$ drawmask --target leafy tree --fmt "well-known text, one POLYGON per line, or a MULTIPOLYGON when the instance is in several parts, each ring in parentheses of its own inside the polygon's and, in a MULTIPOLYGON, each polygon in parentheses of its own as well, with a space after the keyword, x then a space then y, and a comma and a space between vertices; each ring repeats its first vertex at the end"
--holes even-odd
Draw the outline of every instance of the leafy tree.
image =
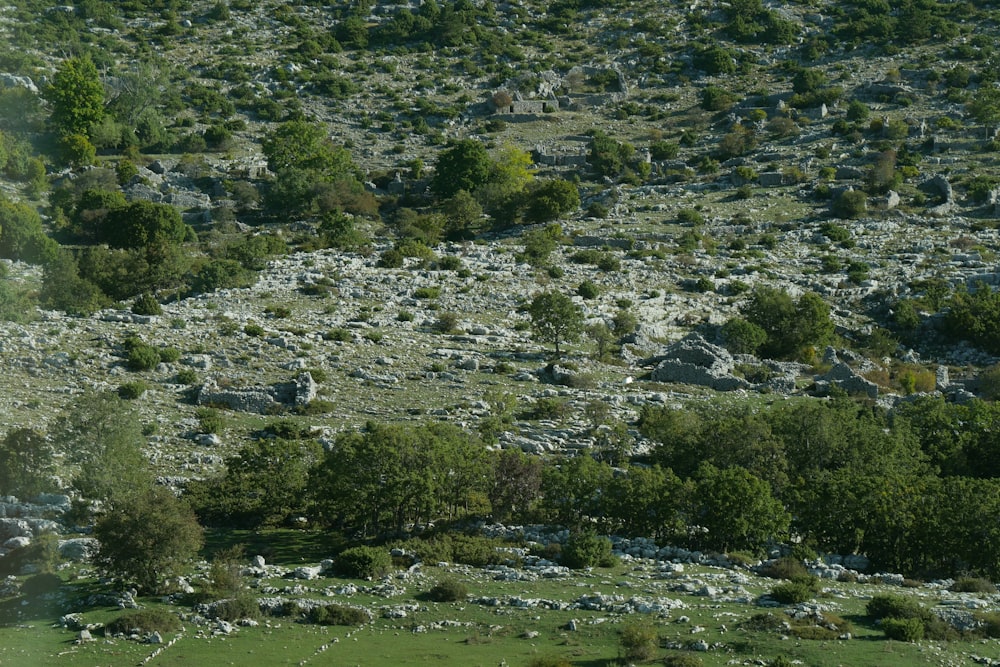
POLYGON ((44 434, 29 428, 18 428, 10 430, 0 443, 0 495, 14 495, 26 500, 34 498, 37 494, 56 489, 52 476, 55 469, 53 451, 44 434))
POLYGON ((465 190, 460 190, 442 203, 441 209, 445 219, 445 235, 450 240, 464 240, 473 238, 481 223, 483 214, 483 209, 478 200, 465 190))
POLYGON ((544 467, 542 473, 542 501, 541 506, 545 516, 552 522, 573 528, 583 526, 591 520, 600 518, 604 515, 603 494, 613 475, 613 471, 609 464, 599 462, 586 455, 580 455, 570 459, 551 463, 544 467))
POLYGON ((761 327, 742 318, 735 317, 727 321, 720 330, 726 349, 735 354, 756 354, 757 350, 767 341, 767 332, 761 327))
POLYGON ((69 58, 61 64, 53 78, 51 84, 44 89, 43 96, 51 106, 50 124, 57 135, 63 137, 74 135, 88 137, 92 127, 104 117, 104 90, 96 66, 88 56, 69 58))
POLYGON ((588 148, 587 160, 598 175, 614 178, 622 173, 634 155, 634 145, 617 141, 602 131, 598 130, 594 132, 588 148))
POLYGON ((530 222, 546 222, 557 218, 579 207, 580 203, 579 194, 576 185, 561 179, 552 179, 539 183, 529 191, 527 202, 527 208, 525 212, 525 219, 530 222))
POLYGON ((177 574, 186 563, 197 554, 203 543, 203 531, 192 511, 166 488, 153 486, 121 499, 99 518, 94 527, 94 536, 99 540, 100 546, 94 560, 96 565, 105 573, 135 584, 143 591, 153 593, 160 591, 166 578, 177 574))
POLYGON ((834 199, 831 205, 831 211, 834 216, 841 218, 858 218, 864 215, 867 211, 867 194, 863 191, 850 189, 842 192, 834 199))
POLYGON ((795 300, 784 290, 767 287, 758 287, 741 309, 744 319, 764 330, 768 338, 760 352, 770 357, 781 357, 792 356, 809 346, 820 346, 832 341, 834 330, 829 307, 816 293, 807 292, 795 300))
POLYGON ((321 456, 319 445, 312 440, 286 440, 276 439, 260 439, 242 448, 237 454, 226 459, 226 473, 217 477, 190 483, 186 490, 186 497, 198 516, 206 525, 251 528, 278 525, 294 513, 304 509, 309 472, 321 456))
POLYGON ((40 304, 47 308, 61 310, 73 314, 89 314, 104 306, 108 300, 98 287, 88 280, 80 276, 77 262, 68 250, 60 249, 44 267, 42 288, 39 298, 40 304))
POLYGON ((681 480, 672 470, 655 465, 651 467, 629 466, 624 473, 613 476, 604 492, 609 533, 649 537, 659 540, 677 540, 685 531, 687 518, 684 512, 689 504, 689 497, 693 490, 691 485, 681 480))
POLYGON ((533 266, 540 266, 545 264, 551 252, 555 250, 563 236, 561 227, 557 224, 550 224, 543 228, 533 228, 523 233, 521 238, 524 246, 523 259, 533 266))
POLYGON ((531 509, 540 496, 542 475, 542 463, 539 458, 529 456, 518 449, 501 449, 492 459, 492 477, 488 494, 493 516, 498 521, 503 522, 515 517, 524 517, 531 509))
POLYGON ((722 551, 733 550, 761 550, 769 540, 779 541, 787 535, 791 518, 780 502, 773 497, 770 486, 744 469, 737 467, 720 469, 710 464, 703 464, 699 471, 693 522, 707 529, 707 533, 695 537, 695 541, 703 547, 722 551))
POLYGON ((592 531, 573 531, 562 550, 560 557, 561 564, 573 569, 579 569, 597 566, 606 566, 612 562, 612 544, 608 538, 598 536, 592 531))
POLYGON ((1000 122, 1000 88, 991 84, 985 84, 979 88, 968 103, 966 108, 968 112, 976 121, 985 125, 994 125, 1000 122))
POLYGON ((390 531, 401 531, 408 522, 424 523, 443 516, 455 517, 472 513, 477 498, 484 497, 488 481, 488 466, 483 448, 466 433, 451 425, 434 423, 414 427, 368 423, 364 432, 342 434, 325 458, 313 471, 309 487, 313 490, 313 501, 321 517, 333 524, 366 536, 378 535, 390 531), (343 475, 344 470, 352 471, 350 475, 343 475))
POLYGON ((335 561, 335 568, 345 576, 364 579, 373 579, 386 575, 392 568, 392 560, 388 549, 368 546, 358 546, 347 549, 339 554, 335 561))
POLYGON ((58 418, 52 431, 54 449, 79 466, 72 485, 87 499, 114 500, 128 496, 151 485, 151 475, 148 461, 140 449, 145 440, 135 412, 125 401, 110 393, 86 393, 75 401, 67 412, 58 418))
POLYGON ((0 194, 0 257, 25 261, 38 264, 46 262, 54 257, 58 247, 56 243, 45 235, 41 219, 37 212, 26 204, 12 201, 0 194))
POLYGON ((266 135, 262 142, 262 148, 270 169, 277 173, 287 169, 298 169, 316 173, 328 180, 335 180, 353 173, 355 168, 347 150, 334 144, 321 124, 301 120, 291 120, 283 123, 266 135))
POLYGON ((446 150, 439 156, 430 188, 441 198, 451 198, 461 190, 472 193, 491 180, 492 166, 489 154, 482 143, 473 139, 466 139, 458 142, 446 150))
POLYGON ((555 355, 558 359, 561 355, 560 343, 571 342, 578 339, 583 330, 584 317, 583 312, 570 298, 560 292, 549 291, 541 293, 535 296, 528 308, 535 337, 540 341, 553 343, 555 350, 555 355))
POLYGON ((142 200, 137 200, 122 207, 111 210, 104 220, 98 231, 98 239, 114 247, 135 249, 140 248, 154 249, 180 244, 187 236, 188 226, 184 223, 178 210, 173 206, 142 200))

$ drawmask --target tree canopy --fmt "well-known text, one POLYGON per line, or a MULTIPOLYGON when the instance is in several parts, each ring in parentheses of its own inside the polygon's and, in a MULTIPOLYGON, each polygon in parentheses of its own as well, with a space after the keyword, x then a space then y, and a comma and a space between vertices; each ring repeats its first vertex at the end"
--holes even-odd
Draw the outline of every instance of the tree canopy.
POLYGON ((584 317, 582 309, 563 293, 554 291, 540 293, 534 297, 528 308, 535 337, 539 340, 553 344, 556 357, 560 357, 562 353, 561 343, 571 342, 578 339, 583 330, 584 317))

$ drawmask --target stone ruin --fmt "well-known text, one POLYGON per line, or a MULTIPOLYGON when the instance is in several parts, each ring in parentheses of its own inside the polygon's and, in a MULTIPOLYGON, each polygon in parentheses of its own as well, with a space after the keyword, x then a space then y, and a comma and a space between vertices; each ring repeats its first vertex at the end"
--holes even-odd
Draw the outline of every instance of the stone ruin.
POLYGON ((210 405, 221 406, 238 411, 266 414, 281 406, 306 406, 317 396, 318 385, 309 372, 302 372, 292 382, 278 383, 267 386, 254 386, 239 388, 221 387, 214 378, 207 380, 199 391, 197 401, 198 405, 210 405))

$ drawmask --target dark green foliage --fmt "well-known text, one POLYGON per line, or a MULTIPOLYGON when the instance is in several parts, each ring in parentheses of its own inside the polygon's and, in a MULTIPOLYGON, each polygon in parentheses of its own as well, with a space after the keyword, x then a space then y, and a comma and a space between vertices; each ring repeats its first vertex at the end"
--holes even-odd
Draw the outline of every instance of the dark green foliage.
POLYGON ((335 567, 343 576, 362 579, 376 579, 389 573, 392 568, 392 559, 387 549, 367 546, 360 546, 350 548, 340 553, 335 560, 335 567))
POLYGON ((770 485, 743 468, 737 467, 720 469, 710 464, 703 464, 699 469, 699 477, 697 481, 697 523, 707 529, 707 533, 697 537, 695 541, 705 548, 727 551, 732 549, 741 550, 757 550, 763 548, 768 540, 786 535, 792 519, 780 501, 773 496, 770 485))
MULTIPOLYGON (((188 484, 186 497, 202 521, 209 525, 218 526, 224 525, 251 528, 278 525, 290 516, 304 509, 306 485, 310 471, 320 457, 320 446, 309 440, 291 440, 278 437, 258 440, 241 448, 237 454, 227 459, 225 474, 188 484)), ((200 431, 211 433, 221 429, 221 421, 216 413, 202 413, 200 431)))
POLYGON ((600 293, 600 289, 593 281, 585 280, 577 287, 577 294, 586 300, 591 300, 597 298, 600 293))
POLYGON ((944 316, 942 328, 945 334, 954 339, 967 340, 989 352, 996 353, 1000 350, 1000 294, 984 283, 978 281, 971 291, 960 287, 944 304, 947 309, 944 316))
POLYGON ((578 208, 580 204, 579 194, 576 186, 568 181, 560 179, 551 179, 539 182, 530 187, 527 197, 527 204, 524 216, 527 222, 547 222, 558 218, 578 208))
POLYGON ((672 653, 665 656, 663 663, 664 667, 700 667, 704 664, 701 658, 687 653, 672 653))
POLYGON ((133 303, 132 308, 132 312, 139 315, 162 315, 162 308, 157 300, 150 293, 144 293, 137 298, 133 303))
POLYGON ((726 348, 734 354, 755 354, 768 339, 768 334, 763 328, 742 318, 731 318, 721 327, 720 332, 726 348))
POLYGON ((597 566, 607 567, 613 564, 615 560, 612 554, 612 545, 609 539, 597 536, 594 532, 578 531, 571 534, 562 550, 560 560, 561 564, 573 569, 578 569, 597 566))
POLYGON ((149 388, 148 384, 140 380, 125 383, 119 386, 117 392, 118 396, 124 400, 135 400, 141 397, 149 388))
POLYGON ((924 638, 925 630, 924 622, 917 618, 898 618, 890 617, 883 619, 880 625, 886 637, 893 640, 907 642, 917 642, 924 638))
POLYGON ((720 46, 713 46, 695 52, 694 57, 694 66, 706 72, 711 75, 728 74, 736 73, 737 67, 734 53, 720 46))
POLYGON ((438 602, 451 602, 464 601, 468 593, 466 585, 459 581, 450 579, 437 582, 428 592, 427 596, 431 601, 438 602))
POLYGON ((191 289, 194 294, 206 293, 221 289, 248 287, 252 281, 252 275, 240 262, 229 259, 214 259, 202 266, 196 273, 191 281, 191 289))
POLYGON ((906 619, 923 619, 928 617, 929 612, 916 601, 906 597, 887 594, 876 594, 866 605, 866 614, 876 621, 887 618, 906 619))
POLYGON ((55 467, 54 451, 43 433, 27 428, 16 428, 7 432, 0 444, 0 495, 13 495, 25 500, 30 500, 40 493, 55 490, 55 485, 52 477, 55 467))
POLYGON ((759 570, 760 574, 767 577, 778 579, 796 580, 810 577, 808 571, 801 560, 791 557, 786 556, 775 560, 767 564, 759 570))
POLYGON ((595 131, 590 142, 587 159, 591 166, 598 175, 613 178, 621 175, 632 159, 634 152, 634 146, 616 140, 601 131, 595 131))
POLYGON ((119 616, 107 624, 106 633, 110 635, 129 635, 136 631, 143 633, 159 632, 164 633, 171 633, 180 631, 182 627, 181 620, 176 614, 164 609, 152 608, 127 612, 119 616))
POLYGON ((123 344, 123 348, 126 358, 126 364, 129 370, 134 371, 145 371, 153 369, 161 362, 159 349, 144 343, 137 338, 128 338, 123 344))
POLYGON ((787 582, 773 586, 768 595, 781 604, 798 604, 807 601, 815 596, 815 590, 806 583, 798 582, 787 582))
POLYGON ((61 137, 76 135, 87 137, 91 129, 104 116, 104 90, 96 66, 88 56, 71 58, 62 63, 43 95, 52 107, 49 122, 54 132, 61 137))
POLYGON ((51 261, 58 252, 58 245, 45 235, 40 217, 37 212, 25 204, 12 201, 0 194, 0 257, 39 264, 51 261))
POLYGON ((329 523, 366 536, 379 535, 390 531, 401 532, 407 523, 425 523, 443 516, 456 518, 470 514, 472 501, 485 491, 487 465, 486 453, 474 438, 451 424, 429 423, 418 426, 388 425, 368 423, 362 433, 344 433, 314 472, 310 484, 319 515, 329 523), (352 475, 343 475, 342 470, 352 470, 352 475))
POLYGON ((865 192, 860 190, 846 190, 838 195, 833 201, 831 205, 831 211, 834 216, 841 218, 857 218, 863 216, 867 211, 867 196, 865 192))
POLYGON ((154 593, 159 591, 165 579, 180 572, 189 559, 196 555, 203 542, 203 532, 192 511, 166 488, 153 486, 116 502, 99 518, 94 528, 94 535, 101 543, 94 562, 105 573, 128 582, 134 582, 141 590, 154 593))
POLYGON ((793 356, 806 347, 817 347, 827 344, 832 340, 834 329, 829 307, 817 294, 810 292, 804 294, 795 300, 783 290, 767 287, 759 287, 752 292, 750 298, 741 310, 745 320, 759 327, 767 334, 767 340, 760 348, 762 354, 772 358, 793 356))
POLYGON ((435 173, 430 186, 438 196, 444 198, 452 197, 462 190, 472 193, 489 181, 491 173, 491 161, 485 147, 481 142, 471 139, 467 139, 458 142, 441 154, 435 167, 435 173))
POLYGON ((231 622, 235 622, 244 619, 255 619, 261 616, 260 608, 255 597, 244 593, 232 598, 219 601, 214 607, 215 618, 231 622))
POLYGON ((103 220, 97 231, 98 241, 109 243, 112 247, 134 249, 143 248, 159 251, 161 247, 179 244, 186 239, 188 227, 183 221, 179 211, 173 206, 142 200, 138 200, 122 207, 111 210, 103 220))
POLYGON ((529 307, 529 313, 535 337, 540 341, 553 343, 556 357, 561 356, 560 344, 564 342, 571 342, 579 338, 583 328, 583 312, 570 298, 559 292, 543 292, 534 297, 529 307))
POLYGON ((361 626, 367 623, 371 620, 367 612, 363 609, 335 604, 314 607, 309 614, 309 619, 312 623, 323 625, 361 626))

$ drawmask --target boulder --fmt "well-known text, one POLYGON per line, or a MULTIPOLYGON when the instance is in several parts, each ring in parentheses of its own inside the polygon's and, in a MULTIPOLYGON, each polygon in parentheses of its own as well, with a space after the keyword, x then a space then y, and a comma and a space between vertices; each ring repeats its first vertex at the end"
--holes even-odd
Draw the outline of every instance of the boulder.
POLYGON ((652 381, 689 384, 710 387, 719 391, 727 391, 752 388, 747 380, 733 376, 734 360, 731 354, 722 347, 709 343, 698 334, 692 334, 668 347, 660 357, 662 359, 651 373, 652 381))

